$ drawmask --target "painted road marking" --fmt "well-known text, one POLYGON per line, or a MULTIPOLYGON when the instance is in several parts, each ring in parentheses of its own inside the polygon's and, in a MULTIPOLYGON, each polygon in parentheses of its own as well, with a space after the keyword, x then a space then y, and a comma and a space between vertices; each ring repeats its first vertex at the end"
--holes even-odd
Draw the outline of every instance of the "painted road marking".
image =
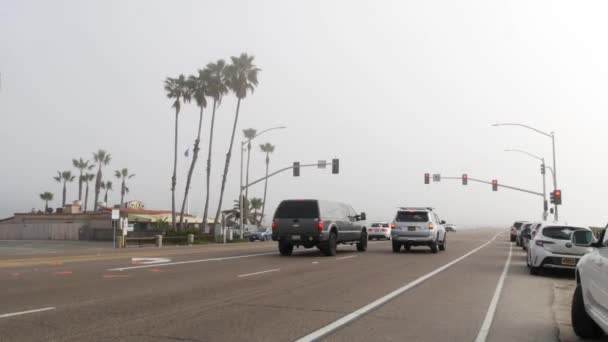
POLYGON ((122 278, 128 278, 131 276, 127 275, 103 275, 102 277, 107 279, 122 278))
POLYGON ((499 280, 494 294, 489 307, 481 328, 476 338, 475 342, 485 342, 491 327, 493 320, 498 304, 504 283, 504 281, 507 275, 512 255, 512 244, 508 244, 510 246, 508 255, 503 271, 499 280))
POLYGON ((0 315, 0 318, 6 318, 11 317, 28 314, 34 313, 47 311, 57 309, 54 307, 47 307, 45 308, 37 309, 19 312, 3 314, 0 315))
POLYGON ((504 232, 502 232, 497 234, 491 239, 482 245, 470 251, 462 256, 411 282, 401 287, 365 306, 307 335, 297 340, 296 342, 302 342, 315 341, 334 332, 344 326, 350 323, 394 299, 398 296, 417 286, 473 254, 495 241, 498 236, 504 232))
POLYGON ((109 269, 106 271, 120 271, 136 269, 156 267, 170 266, 177 265, 206 262, 217 261, 231 260, 235 259, 255 257, 259 256, 272 255, 277 255, 276 251, 271 253, 265 253, 242 255, 238 256, 226 257, 213 258, 205 259, 194 260, 174 262, 157 264, 145 265, 128 267, 109 269))
POLYGON ((166 258, 160 258, 156 257, 158 258, 131 258, 132 262, 132 264, 144 264, 142 265, 152 264, 163 263, 167 263, 171 262, 171 260, 166 258))
POLYGON ((253 273, 238 275, 239 278, 244 277, 245 277, 262 274, 272 272, 276 272, 281 270, 278 268, 276 269, 267 270, 253 273))
POLYGON ((350 255, 352 256, 348 256, 336 258, 336 260, 341 260, 351 258, 358 257, 355 255, 350 255))

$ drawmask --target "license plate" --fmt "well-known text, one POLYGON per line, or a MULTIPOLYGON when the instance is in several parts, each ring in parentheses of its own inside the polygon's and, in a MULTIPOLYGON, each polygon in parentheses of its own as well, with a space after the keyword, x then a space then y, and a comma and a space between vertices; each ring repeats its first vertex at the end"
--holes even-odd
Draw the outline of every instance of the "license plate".
POLYGON ((291 240, 297 240, 297 241, 301 240, 301 236, 299 235, 292 235, 291 238, 291 240))
POLYGON ((562 258, 561 263, 564 265, 575 266, 576 264, 576 259, 572 258, 562 258))
POLYGON ((416 231, 416 227, 408 227, 408 231, 416 231))

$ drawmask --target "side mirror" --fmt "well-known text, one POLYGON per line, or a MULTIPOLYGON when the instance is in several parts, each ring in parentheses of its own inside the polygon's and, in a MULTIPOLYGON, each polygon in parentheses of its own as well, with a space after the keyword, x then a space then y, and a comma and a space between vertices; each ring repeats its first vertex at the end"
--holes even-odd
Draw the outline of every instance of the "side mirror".
POLYGON ((359 217, 359 218, 361 221, 365 221, 366 219, 366 213, 362 212, 359 217))
POLYGON ((579 230, 574 232, 573 233, 571 239, 572 243, 577 246, 588 247, 592 245, 593 241, 593 233, 589 231, 583 230, 579 230))
POLYGON ((441 220, 440 224, 444 225, 445 223, 446 225, 446 221, 445 220, 441 220))

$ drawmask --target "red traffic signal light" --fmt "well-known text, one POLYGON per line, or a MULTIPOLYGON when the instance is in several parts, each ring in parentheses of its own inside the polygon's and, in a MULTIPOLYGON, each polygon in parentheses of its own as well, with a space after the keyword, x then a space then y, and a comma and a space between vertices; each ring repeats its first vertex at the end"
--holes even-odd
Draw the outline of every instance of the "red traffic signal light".
POLYGON ((492 180, 492 189, 493 191, 497 191, 498 189, 498 181, 496 180, 492 180))
POLYGON ((424 184, 430 184, 430 175, 429 173, 425 173, 424 176, 424 184))
POLYGON ((462 185, 467 185, 468 183, 468 176, 467 174, 463 174, 462 177, 462 185))
POLYGON ((555 190, 554 193, 554 203, 557 205, 561 205, 562 203, 562 195, 561 190, 555 190))

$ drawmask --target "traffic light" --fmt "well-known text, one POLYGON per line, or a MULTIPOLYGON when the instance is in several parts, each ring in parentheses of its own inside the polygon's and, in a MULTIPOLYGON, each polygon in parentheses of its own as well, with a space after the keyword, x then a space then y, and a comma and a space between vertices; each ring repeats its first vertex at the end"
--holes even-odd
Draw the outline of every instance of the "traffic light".
POLYGON ((541 174, 543 174, 543 176, 546 172, 545 164, 543 164, 545 163, 541 164, 541 174))
POLYGON ((424 176, 424 184, 430 184, 430 175, 429 173, 425 173, 424 176))
POLYGON ((555 194, 553 190, 550 194, 550 202, 551 204, 555 204, 555 194))
POLYGON ((561 190, 555 190, 554 193, 554 200, 556 205, 561 205, 562 203, 562 197, 561 190))
POLYGON ((463 174, 462 177, 462 185, 467 185, 468 183, 468 176, 467 174, 463 174))
POLYGON ((498 191, 498 184, 497 180, 492 180, 492 191, 498 191))
POLYGON ((339 159, 333 159, 332 162, 332 174, 338 174, 339 172, 339 159))
POLYGON ((300 163, 298 162, 294 162, 293 165, 293 176, 295 177, 299 177, 300 175, 300 163))

